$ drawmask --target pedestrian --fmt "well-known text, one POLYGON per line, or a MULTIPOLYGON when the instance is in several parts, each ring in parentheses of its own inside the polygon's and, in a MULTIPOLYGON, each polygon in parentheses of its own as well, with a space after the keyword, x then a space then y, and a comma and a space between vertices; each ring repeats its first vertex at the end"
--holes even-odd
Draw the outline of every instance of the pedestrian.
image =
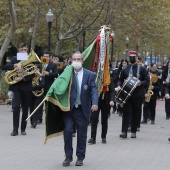
POLYGON ((63 163, 63 166, 69 166, 73 159, 72 135, 73 131, 73 125, 75 124, 77 131, 77 147, 76 152, 77 160, 75 165, 77 166, 81 166, 83 165, 83 161, 85 158, 86 149, 87 129, 89 121, 91 115, 91 111, 93 112, 97 110, 98 108, 98 91, 95 82, 96 75, 92 72, 83 68, 82 65, 83 61, 82 54, 79 52, 75 52, 72 56, 72 65, 74 69, 72 77, 72 82, 70 98, 70 113, 66 112, 63 114, 64 128, 64 145, 65 155, 66 157, 63 163))

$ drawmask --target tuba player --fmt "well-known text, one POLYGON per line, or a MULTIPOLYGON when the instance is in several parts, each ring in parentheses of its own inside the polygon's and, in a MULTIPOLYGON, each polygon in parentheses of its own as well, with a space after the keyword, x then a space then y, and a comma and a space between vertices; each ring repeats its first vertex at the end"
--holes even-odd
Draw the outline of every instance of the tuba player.
MULTIPOLYGON (((18 134, 19 125, 20 117, 20 111, 22 107, 22 114, 20 130, 21 130, 21 135, 26 135, 26 131, 27 122, 25 121, 28 115, 28 110, 30 101, 30 95, 32 92, 32 79, 34 76, 34 74, 23 77, 15 77, 15 80, 17 83, 10 85, 9 84, 9 88, 13 93, 14 94, 13 101, 13 131, 11 132, 11 136, 17 136, 18 134)), ((14 56, 10 61, 10 62, 5 65, 3 69, 8 71, 17 68, 18 72, 22 72, 23 70, 23 69, 20 62, 21 60, 25 60, 28 58, 23 58, 20 56, 28 56, 27 54, 28 48, 27 44, 22 42, 18 46, 18 51, 17 56, 14 56), (23 53, 26 53, 26 55, 23 55, 23 53)))

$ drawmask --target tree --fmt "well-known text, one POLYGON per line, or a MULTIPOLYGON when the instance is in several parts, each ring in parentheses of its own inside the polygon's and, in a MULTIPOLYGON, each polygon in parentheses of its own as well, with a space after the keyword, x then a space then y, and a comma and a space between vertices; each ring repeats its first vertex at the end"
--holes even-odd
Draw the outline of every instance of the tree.
POLYGON ((9 9, 11 21, 11 26, 9 30, 8 31, 7 35, 3 44, 0 51, 0 62, 1 64, 4 55, 8 47, 8 46, 10 43, 12 39, 13 35, 14 35, 17 28, 17 16, 15 8, 15 5, 13 0, 8 0, 9 9))

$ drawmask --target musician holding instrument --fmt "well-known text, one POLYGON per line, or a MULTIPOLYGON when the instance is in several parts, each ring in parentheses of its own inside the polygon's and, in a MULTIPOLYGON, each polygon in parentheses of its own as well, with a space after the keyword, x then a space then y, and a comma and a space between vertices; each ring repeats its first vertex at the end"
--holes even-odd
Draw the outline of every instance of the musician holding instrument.
POLYGON ((136 87, 131 94, 126 94, 130 96, 129 97, 127 101, 123 104, 123 108, 122 127, 122 133, 120 134, 120 138, 127 138, 128 125, 130 116, 131 116, 131 138, 136 138, 137 125, 138 123, 140 108, 140 103, 141 95, 145 95, 143 93, 143 87, 149 83, 149 79, 147 75, 146 69, 142 66, 138 66, 137 62, 138 56, 137 52, 135 51, 129 51, 129 60, 130 64, 124 69, 121 72, 120 77, 118 83, 118 91, 121 90, 121 87, 126 79, 128 79, 128 77, 135 77, 135 79, 138 79, 136 83, 136 87))
POLYGON ((27 76, 23 76, 25 73, 25 75, 29 73, 29 68, 32 67, 31 71, 34 67, 34 64, 33 66, 29 66, 25 71, 22 65, 22 62, 27 62, 32 59, 27 59, 28 55, 27 56, 28 47, 26 43, 20 43, 18 47, 18 51, 17 56, 14 56, 10 61, 10 62, 5 65, 3 69, 6 70, 10 70, 9 72, 13 70, 17 70, 13 73, 9 74, 8 72, 5 73, 9 76, 7 77, 6 75, 6 79, 5 79, 10 86, 10 90, 12 91, 14 95, 13 102, 13 130, 11 134, 11 136, 15 136, 18 135, 19 124, 20 118, 20 111, 22 107, 21 129, 21 135, 26 135, 25 129, 26 131, 27 122, 25 121, 28 115, 28 111, 30 100, 30 96, 32 89, 32 79, 34 76, 34 74, 30 73, 31 74, 27 76), (24 56, 22 61, 22 56, 24 56), (25 55, 27 57, 24 59, 25 55), (7 81, 8 79, 9 81, 9 82, 7 81))
MULTIPOLYGON (((50 54, 47 50, 46 53, 45 51, 43 57, 41 57, 42 69, 42 77, 43 75, 45 79, 44 90, 43 99, 44 97, 53 83, 56 77, 57 79, 58 75, 58 69, 56 64, 51 61, 50 60, 50 54)), ((39 110, 40 110, 39 113, 37 123, 42 123, 43 119, 43 105, 42 105, 39 110)))
POLYGON ((149 70, 149 77, 150 81, 148 89, 146 95, 145 93, 145 98, 143 110, 143 119, 141 123, 147 123, 148 117, 150 114, 151 124, 155 124, 156 105, 157 98, 160 88, 160 80, 158 78, 157 73, 157 69, 153 67, 150 67, 149 70))
MULTIPOLYGON (((32 113, 42 101, 44 98, 44 94, 43 96, 44 92, 45 78, 46 77, 42 76, 42 67, 43 63, 41 63, 36 65, 37 67, 37 69, 35 73, 35 77, 32 80, 32 86, 33 86, 32 88, 33 90, 31 94, 30 109, 30 113, 32 113)), ((37 124, 37 122, 40 118, 41 113, 42 111, 40 107, 33 115, 31 118, 31 126, 32 128, 36 128, 37 124)))

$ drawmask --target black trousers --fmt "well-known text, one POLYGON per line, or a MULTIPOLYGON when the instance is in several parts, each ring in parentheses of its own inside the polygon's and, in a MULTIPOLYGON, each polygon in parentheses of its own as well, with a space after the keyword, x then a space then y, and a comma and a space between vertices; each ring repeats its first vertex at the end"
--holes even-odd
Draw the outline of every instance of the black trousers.
POLYGON ((20 113, 21 108, 20 110, 21 106, 22 107, 22 111, 21 126, 21 131, 25 131, 27 123, 26 121, 25 121, 28 116, 28 111, 30 100, 30 98, 31 92, 27 91, 23 91, 19 89, 20 90, 13 91, 14 95, 13 102, 13 130, 14 130, 18 131, 19 127, 20 113), (22 101, 22 105, 21 103, 22 101))
POLYGON ((140 106, 141 104, 140 99, 141 97, 139 96, 135 97, 131 96, 127 101, 123 108, 122 124, 122 132, 123 132, 127 133, 128 127, 128 125, 130 121, 130 116, 131 118, 131 131, 132 133, 136 133, 138 124, 139 117, 140 111, 140 106))
POLYGON ((71 157, 73 154, 73 146, 72 142, 73 140, 72 136, 73 130, 73 125, 75 124, 77 131, 77 141, 76 156, 79 158, 83 159, 85 158, 86 148, 87 130, 88 125, 88 121, 85 117, 81 106, 77 107, 79 108, 73 108, 73 109, 70 113, 66 112, 63 114, 64 128, 64 144, 65 156, 67 157, 71 157))
MULTIPOLYGON (((43 110, 44 104, 43 104, 39 107, 37 115, 37 120, 42 120, 43 118, 43 110)), ((44 93, 42 96, 41 95, 39 99, 40 101, 39 100, 40 104, 45 97, 44 93)))
MULTIPOLYGON (((30 114, 34 111, 41 102, 43 100, 43 96, 38 96, 40 97, 35 96, 32 92, 31 96, 30 105, 30 114)), ((41 113, 41 108, 39 108, 33 115, 31 118, 31 124, 36 123, 40 116, 39 116, 41 113)))
POLYGON ((138 119, 139 117, 138 122, 137 128, 140 128, 140 124, 142 115, 142 106, 144 99, 144 97, 141 97, 139 101, 140 103, 139 114, 138 119))
POLYGON ((156 110, 155 112, 156 108, 156 99, 151 99, 150 102, 146 102, 144 103, 143 112, 143 119, 146 120, 147 120, 150 115, 150 117, 151 120, 155 120, 155 116, 156 110))
POLYGON ((165 107, 166 117, 170 117, 170 99, 166 99, 165 97, 165 107))
POLYGON ((105 102, 106 101, 100 100, 99 99, 98 110, 92 113, 91 120, 91 138, 96 139, 97 130, 97 126, 99 121, 99 114, 101 110, 101 123, 102 127, 101 138, 106 138, 106 136, 108 128, 108 116, 110 112, 110 107, 107 106, 105 102))

